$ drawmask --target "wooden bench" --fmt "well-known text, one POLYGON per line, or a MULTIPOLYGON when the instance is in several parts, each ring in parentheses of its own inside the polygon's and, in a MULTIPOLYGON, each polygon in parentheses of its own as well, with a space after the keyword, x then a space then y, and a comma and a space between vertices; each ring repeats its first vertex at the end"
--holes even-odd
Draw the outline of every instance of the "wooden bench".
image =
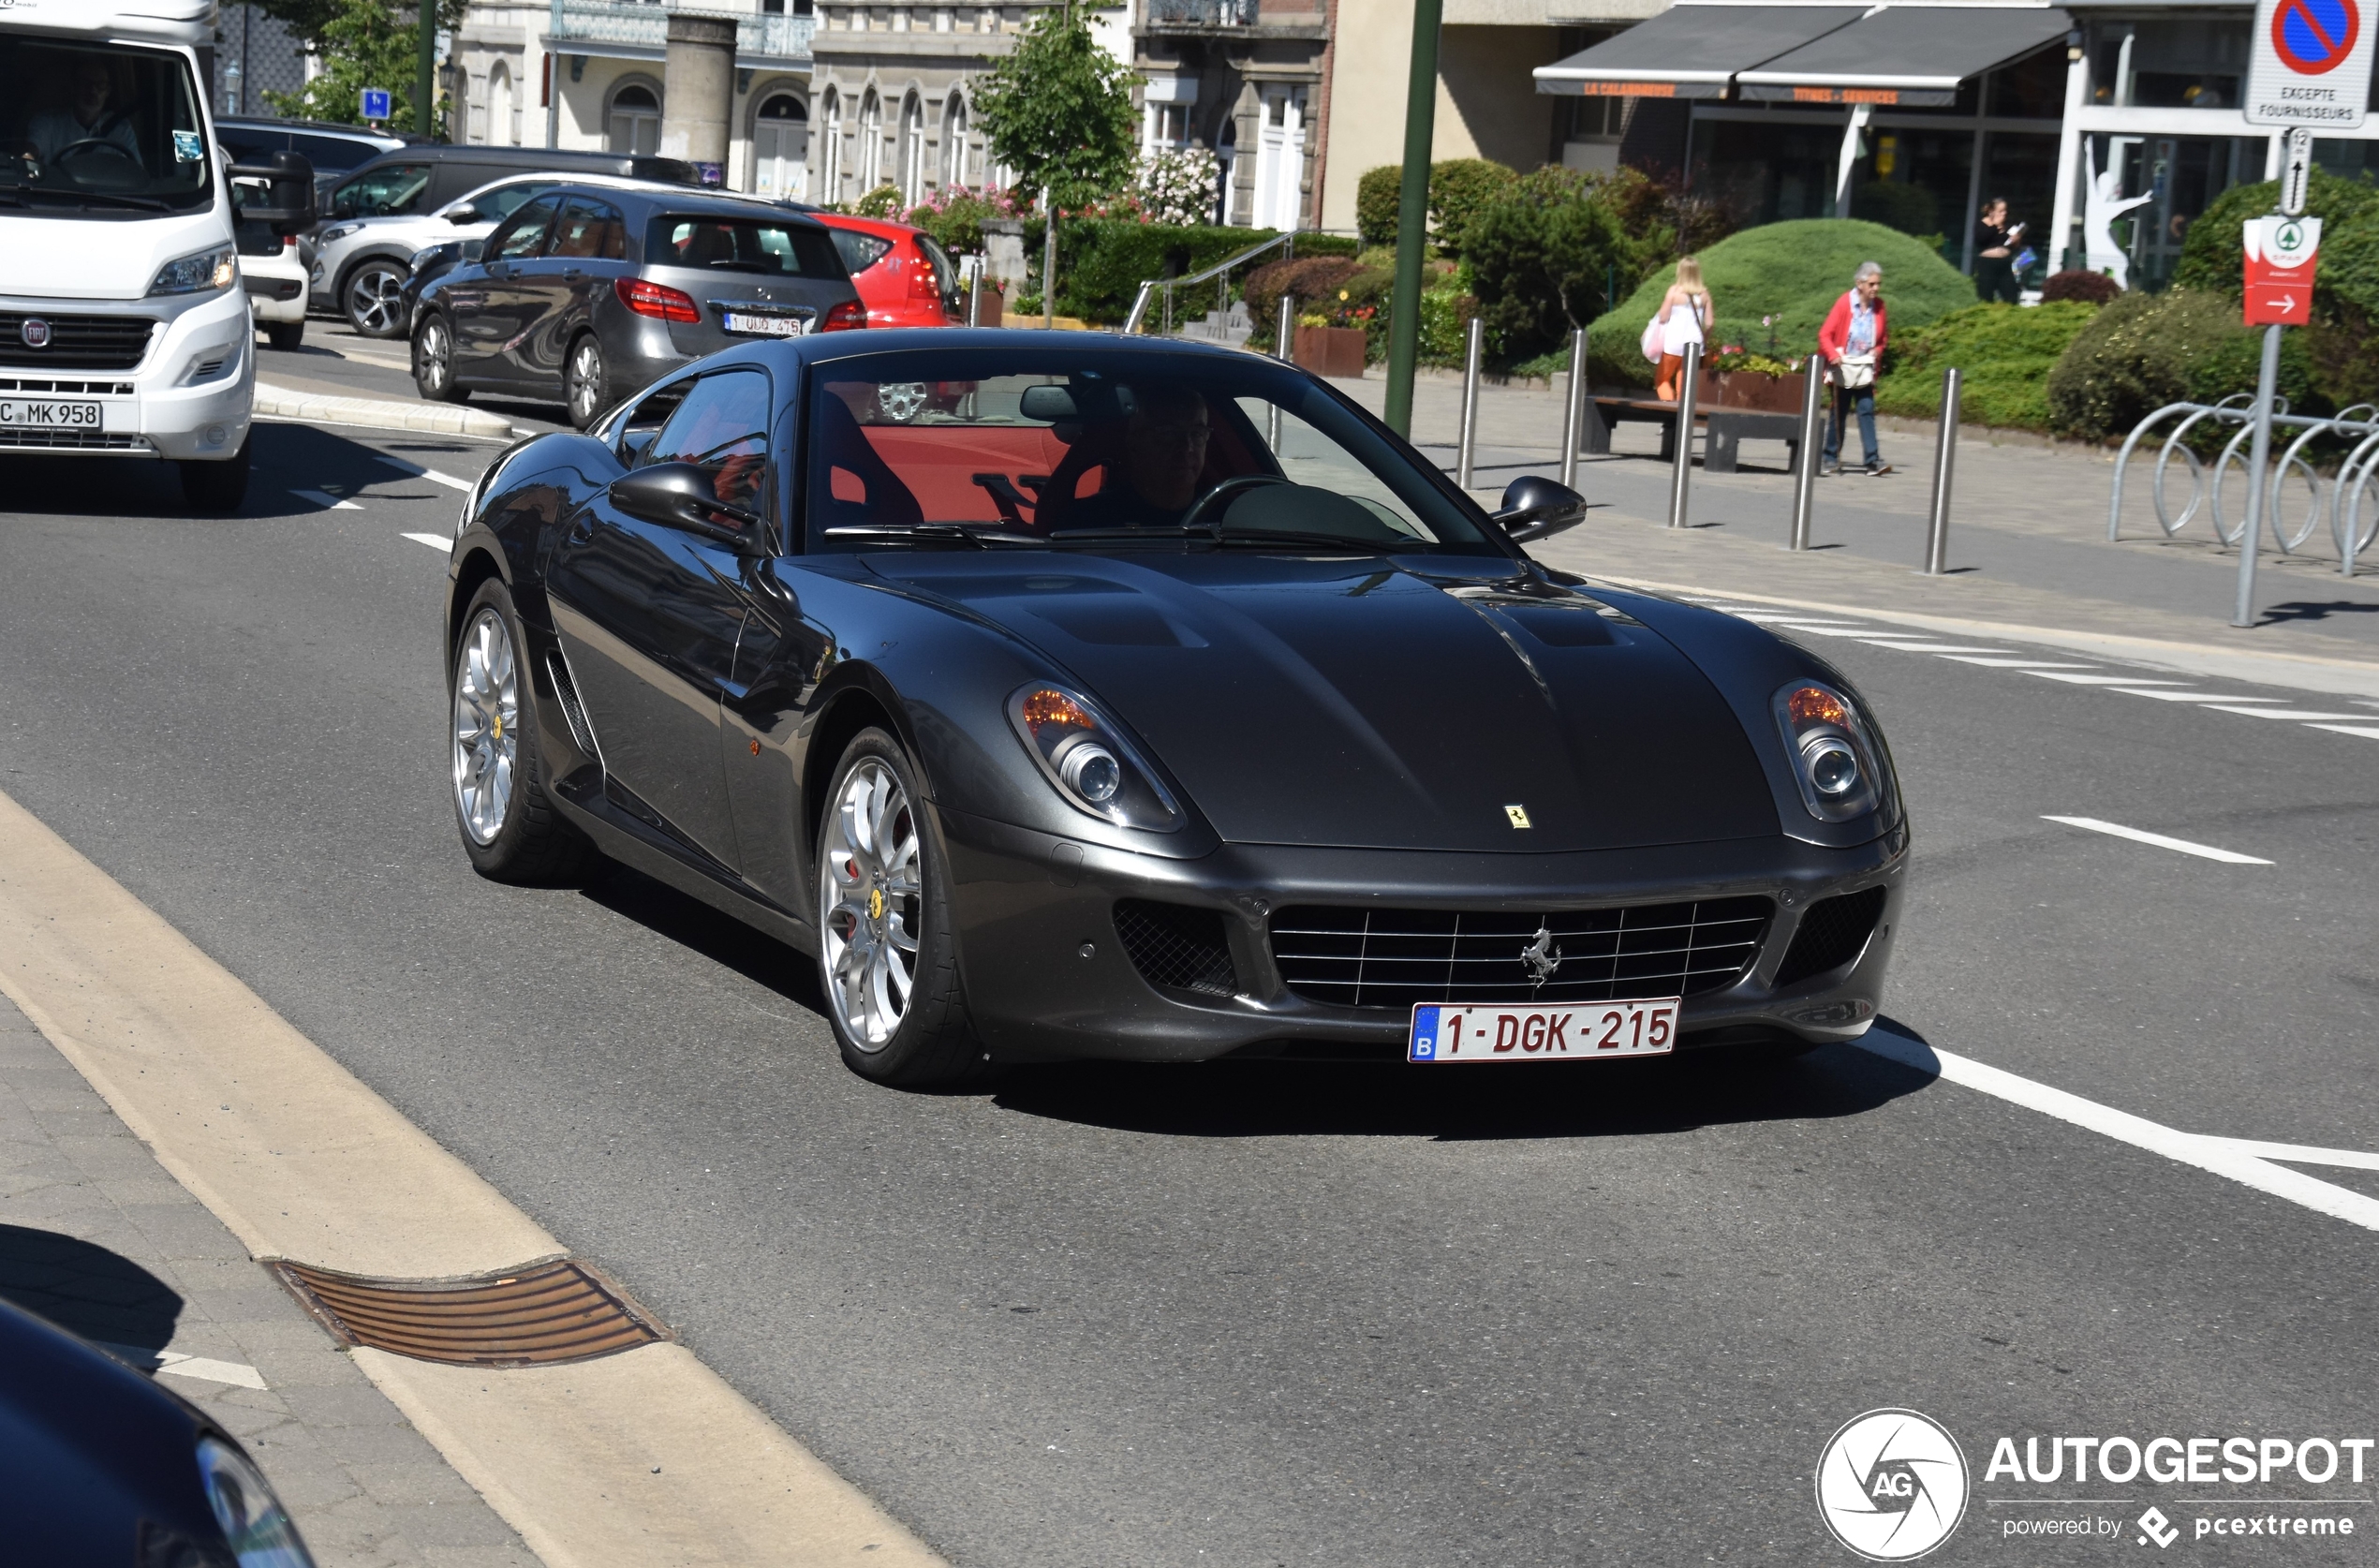
MULTIPOLYGON (((1746 437, 1780 439, 1787 443, 1790 466, 1797 467, 1801 436, 1799 414, 1697 405, 1695 420, 1706 435, 1705 467, 1707 472, 1731 473, 1737 470, 1740 441, 1746 437)), ((1621 394, 1589 394, 1585 407, 1584 451, 1597 455, 1609 454, 1613 426, 1625 422, 1650 422, 1662 427, 1659 461, 1674 462, 1678 408, 1676 403, 1621 394)))

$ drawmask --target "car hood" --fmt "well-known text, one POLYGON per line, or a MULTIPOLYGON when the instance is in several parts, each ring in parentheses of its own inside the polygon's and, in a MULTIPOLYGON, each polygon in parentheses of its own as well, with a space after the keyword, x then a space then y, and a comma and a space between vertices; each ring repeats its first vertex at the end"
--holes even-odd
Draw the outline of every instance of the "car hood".
POLYGON ((1648 846, 1777 834, 1779 824, 1767 779, 1732 708, 1688 658, 1655 631, 1592 596, 1498 561, 1446 556, 1316 560, 1234 551, 1118 556, 908 554, 872 557, 872 570, 986 619, 1040 648, 1144 740, 1223 838, 1236 842, 1531 853, 1648 846))
POLYGON ((22 299, 138 300, 144 297, 160 266, 210 246, 232 244, 229 219, 216 206, 183 214, 126 216, 113 211, 87 218, 62 209, 36 214, 0 214, 0 255, 8 259, 0 292, 22 299))

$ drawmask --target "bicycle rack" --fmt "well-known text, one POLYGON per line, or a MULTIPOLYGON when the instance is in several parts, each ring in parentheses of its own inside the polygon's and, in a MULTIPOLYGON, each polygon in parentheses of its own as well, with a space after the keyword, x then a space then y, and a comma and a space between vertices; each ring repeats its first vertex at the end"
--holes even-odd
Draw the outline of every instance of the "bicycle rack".
MULTIPOLYGON (((2356 560, 2379 532, 2379 504, 2372 505, 2369 525, 2363 522, 2367 493, 2379 475, 2379 405, 2356 404, 2327 418, 2290 415, 2284 398, 2276 399, 2272 423, 2298 432, 2270 466, 2264 509, 2274 544, 2285 555, 2300 550, 2327 516, 2344 576, 2354 576, 2356 560), (2328 483, 2305 449, 2324 436, 2357 440, 2328 483), (2291 524, 2283 502, 2292 479, 2302 480, 2307 497, 2302 513, 2291 524)), ((2158 425, 2170 419, 2152 469, 2150 498, 2157 522, 2165 538, 2176 537, 2203 510, 2219 543, 2236 548, 2244 533, 2244 521, 2225 518, 2222 490, 2234 466, 2244 470, 2253 430, 2253 395, 2242 392, 2212 405, 2180 402, 2164 406, 2139 422, 2118 452, 2106 536, 2111 543, 2119 539, 2128 466, 2135 451, 2158 425), (2187 441, 2192 432, 2207 421, 2239 426, 2209 465, 2187 441), (2186 505, 2175 516, 2167 497, 2167 483, 2176 454, 2187 468, 2191 486, 2186 505)))

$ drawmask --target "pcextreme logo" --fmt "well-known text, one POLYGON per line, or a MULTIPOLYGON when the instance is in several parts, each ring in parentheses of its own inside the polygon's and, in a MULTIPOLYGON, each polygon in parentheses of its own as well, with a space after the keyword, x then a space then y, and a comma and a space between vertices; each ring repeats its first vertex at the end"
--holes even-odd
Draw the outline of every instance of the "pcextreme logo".
POLYGON ((1901 1562, 1923 1557, 1950 1537, 1962 1518, 1969 1496, 1969 1473, 1961 1450, 1946 1429, 1922 1413, 1901 1409, 1876 1409, 1854 1418, 1833 1435, 1822 1452, 1815 1482, 1819 1513, 1830 1531, 1847 1548, 1870 1561, 1901 1562))

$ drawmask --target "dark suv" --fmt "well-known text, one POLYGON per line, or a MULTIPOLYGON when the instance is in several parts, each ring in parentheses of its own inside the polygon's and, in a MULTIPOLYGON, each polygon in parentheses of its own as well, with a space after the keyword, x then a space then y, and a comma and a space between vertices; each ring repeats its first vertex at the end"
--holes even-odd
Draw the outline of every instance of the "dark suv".
POLYGON ((520 147, 438 144, 405 147, 385 153, 358 168, 333 189, 320 214, 323 222, 428 212, 481 186, 512 174, 553 172, 567 176, 600 174, 698 186, 700 177, 694 166, 682 160, 651 155, 520 147))
POLYGON ((482 242, 468 242, 462 263, 423 287, 412 317, 412 362, 417 387, 428 400, 460 401, 477 390, 565 402, 573 423, 584 429, 614 403, 677 367, 744 340, 864 327, 868 318, 827 229, 813 218, 761 201, 649 189, 565 185, 533 198, 482 242))

